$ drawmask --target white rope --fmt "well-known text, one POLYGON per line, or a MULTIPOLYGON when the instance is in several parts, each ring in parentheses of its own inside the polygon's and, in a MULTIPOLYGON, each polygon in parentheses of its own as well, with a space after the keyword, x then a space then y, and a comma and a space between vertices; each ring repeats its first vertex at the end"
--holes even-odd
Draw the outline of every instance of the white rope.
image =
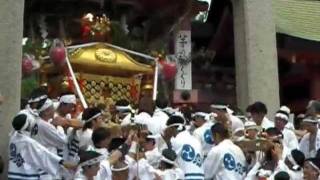
POLYGON ((70 63, 67 51, 66 52, 66 62, 70 73, 72 78, 73 83, 75 87, 77 93, 84 108, 88 108, 88 106, 85 100, 80 88, 77 80, 75 76, 74 72, 70 63))
POLYGON ((153 92, 153 100, 155 101, 157 97, 157 93, 158 79, 159 64, 158 60, 157 62, 156 60, 155 65, 154 79, 153 92))

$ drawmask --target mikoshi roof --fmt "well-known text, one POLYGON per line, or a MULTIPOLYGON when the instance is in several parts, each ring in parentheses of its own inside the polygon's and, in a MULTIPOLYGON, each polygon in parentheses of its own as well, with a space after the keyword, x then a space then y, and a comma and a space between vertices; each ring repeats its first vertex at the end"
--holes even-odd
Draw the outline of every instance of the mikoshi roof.
POLYGON ((142 73, 145 74, 153 74, 153 67, 150 65, 139 63, 126 53, 120 50, 110 47, 103 43, 98 43, 90 46, 80 47, 75 49, 69 53, 69 58, 72 65, 76 71, 81 72, 99 74, 106 75, 104 74, 110 75, 114 75, 125 76, 142 73))

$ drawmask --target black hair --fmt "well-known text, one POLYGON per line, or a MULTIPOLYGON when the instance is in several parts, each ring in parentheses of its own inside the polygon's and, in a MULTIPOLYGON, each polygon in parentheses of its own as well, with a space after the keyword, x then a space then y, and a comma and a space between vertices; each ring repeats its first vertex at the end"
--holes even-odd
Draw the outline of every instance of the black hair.
POLYGON ((266 133, 270 136, 279 136, 279 137, 283 138, 283 133, 282 135, 281 131, 274 127, 272 127, 267 129, 266 128, 266 133))
POLYGON ((172 124, 180 124, 184 127, 179 131, 181 131, 185 130, 185 127, 184 126, 186 122, 185 121, 183 117, 175 115, 171 115, 173 116, 170 116, 166 124, 168 126, 172 124))
POLYGON ((274 180, 290 180, 290 177, 288 173, 284 171, 282 171, 278 172, 274 177, 274 180))
POLYGON ((295 149, 291 151, 291 154, 296 163, 301 167, 303 167, 304 161, 305 161, 305 157, 304 153, 296 149, 295 149))
POLYGON ((91 138, 94 145, 96 147, 100 148, 98 144, 102 141, 110 137, 111 135, 111 133, 109 129, 105 127, 100 127, 96 129, 95 129, 92 134, 92 138, 91 138))
POLYGON ((29 97, 29 99, 34 99, 41 96, 46 95, 48 94, 47 89, 43 88, 44 87, 41 87, 34 89, 31 93, 29 97))
POLYGON ((71 91, 66 91, 62 93, 61 92, 60 97, 66 95, 74 95, 76 94, 71 91))
POLYGON ((164 161, 161 161, 161 162, 164 167, 164 169, 171 169, 175 166, 164 161))
POLYGON ((166 99, 168 98, 163 97, 159 98, 158 96, 155 102, 155 103, 157 107, 162 109, 167 107, 169 103, 170 102, 166 99))
POLYGON ((115 103, 116 106, 128 106, 130 104, 127 100, 123 99, 120 100, 115 103))
POLYGON ((110 143, 108 149, 109 152, 111 152, 117 149, 123 144, 125 143, 125 139, 123 138, 113 138, 110 143))
POLYGON ((17 114, 19 115, 15 116, 12 122, 12 124, 13 128, 17 131, 21 130, 22 128, 25 124, 27 120, 27 115, 23 114, 17 114))
POLYGON ((254 113, 260 113, 267 114, 267 108, 265 104, 259 101, 256 102, 252 104, 247 108, 247 112, 254 113))
POLYGON ((218 134, 222 137, 225 138, 229 138, 230 136, 229 132, 227 127, 226 127, 221 123, 217 122, 219 123, 215 123, 211 128, 211 129, 212 134, 218 134))
MULTIPOLYGON (((165 149, 162 151, 162 155, 167 159, 173 161, 175 161, 177 157, 177 154, 171 149, 165 149)), ((162 161, 163 165, 165 166, 164 169, 170 169, 174 167, 174 165, 166 162, 164 161, 162 161)))
POLYGON ((184 121, 183 117, 175 115, 171 115, 173 116, 170 116, 166 124, 168 126, 172 124, 177 124, 175 123, 184 124, 185 123, 185 119, 184 121))
POLYGON ((86 122, 86 121, 93 117, 94 116, 100 113, 101 113, 101 109, 100 109, 96 107, 92 108, 86 108, 83 112, 82 116, 82 120, 85 121, 84 127, 83 125, 83 130, 85 130, 89 128, 92 128, 92 121, 86 122))
POLYGON ((101 154, 97 152, 93 151, 82 151, 82 149, 79 153, 80 161, 79 163, 82 163, 91 159, 99 157, 101 154))

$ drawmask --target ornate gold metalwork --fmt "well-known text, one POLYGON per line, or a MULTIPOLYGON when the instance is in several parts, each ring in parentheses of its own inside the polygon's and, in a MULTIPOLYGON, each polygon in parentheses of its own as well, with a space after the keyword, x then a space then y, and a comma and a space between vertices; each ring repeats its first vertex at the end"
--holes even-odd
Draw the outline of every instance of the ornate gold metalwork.
POLYGON ((114 63, 116 62, 117 56, 112 50, 103 48, 99 48, 101 49, 97 49, 95 53, 97 59, 103 62, 114 63))

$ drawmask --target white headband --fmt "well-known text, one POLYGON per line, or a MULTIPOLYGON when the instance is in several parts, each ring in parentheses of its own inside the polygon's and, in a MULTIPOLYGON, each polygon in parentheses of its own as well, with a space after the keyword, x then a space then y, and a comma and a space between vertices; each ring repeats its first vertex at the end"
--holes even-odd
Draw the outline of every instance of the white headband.
POLYGON ((126 106, 116 106, 116 110, 118 111, 122 111, 120 112, 125 111, 131 111, 132 109, 130 105, 126 106))
POLYGON ((286 114, 278 112, 279 113, 276 113, 275 117, 278 118, 284 119, 284 120, 288 121, 289 119, 289 118, 286 114))
POLYGON ((172 165, 176 165, 175 161, 170 160, 166 158, 166 157, 162 155, 161 160, 162 161, 163 161, 167 163, 172 165))
POLYGON ((259 126, 255 125, 250 125, 252 126, 247 126, 246 125, 245 130, 255 130, 259 131, 260 130, 259 126))
POLYGON ((292 154, 288 154, 287 156, 288 160, 292 163, 293 167, 292 166, 293 170, 296 170, 297 171, 300 167, 296 162, 293 157, 292 154))
POLYGON ((111 166, 111 170, 115 172, 123 171, 128 169, 129 167, 128 163, 126 162, 124 163, 127 165, 121 168, 114 168, 114 166, 111 166))
POLYGON ((229 108, 228 106, 224 105, 216 105, 214 104, 210 106, 211 108, 221 110, 223 109, 227 111, 228 114, 233 114, 234 111, 229 108))
POLYGON ((197 117, 201 117, 205 119, 205 117, 209 115, 208 113, 201 112, 197 112, 193 114, 192 115, 193 118, 197 117))
POLYGON ((178 126, 176 127, 183 126, 185 125, 181 123, 180 123, 175 123, 168 125, 166 128, 166 129, 171 127, 175 127, 178 126))
POLYGON ((69 94, 71 95, 65 95, 61 96, 59 102, 60 100, 60 103, 72 104, 76 104, 76 96, 73 94, 69 94))
POLYGON ((157 135, 147 135, 146 139, 147 138, 150 139, 158 139, 160 137, 158 133, 157 135))
POLYGON ((42 106, 38 111, 39 113, 44 111, 48 109, 49 107, 53 106, 53 101, 52 100, 48 98, 42 106))
POLYGON ((49 96, 45 95, 44 95, 37 97, 33 99, 32 97, 28 102, 29 103, 39 102, 40 101, 47 98, 49 96))
POLYGON ((88 166, 101 162, 101 161, 106 159, 107 158, 103 155, 101 155, 97 157, 83 162, 78 165, 81 167, 88 166))
POLYGON ((302 122, 316 123, 314 124, 318 123, 318 120, 314 119, 307 118, 302 120, 304 121, 302 122))
POLYGON ((85 123, 90 122, 96 118, 102 115, 102 113, 99 113, 97 114, 85 121, 85 123))

